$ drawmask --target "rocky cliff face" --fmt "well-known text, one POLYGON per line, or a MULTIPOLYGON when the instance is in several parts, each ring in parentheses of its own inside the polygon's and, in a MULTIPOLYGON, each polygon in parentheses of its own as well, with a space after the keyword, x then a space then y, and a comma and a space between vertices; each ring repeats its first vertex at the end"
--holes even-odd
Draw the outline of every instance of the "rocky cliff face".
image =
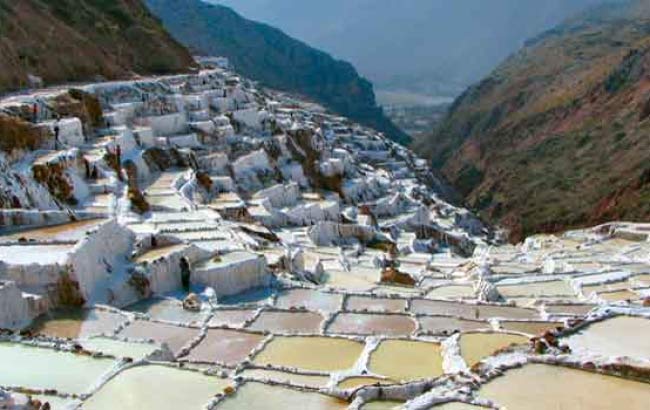
POLYGON ((210 5, 198 0, 146 0, 152 11, 159 16, 170 32, 185 45, 200 53, 228 57, 239 72, 269 87, 302 95, 323 105, 335 112, 384 132, 397 142, 407 142, 409 138, 386 117, 376 103, 372 84, 360 76, 351 64, 336 60, 329 55, 290 37, 281 31, 267 25, 245 19, 227 7, 210 5))
POLYGON ((480 83, 469 88, 453 105, 447 117, 435 133, 415 143, 418 150, 427 155, 465 197, 469 205, 480 210, 483 215, 510 228, 514 240, 532 232, 553 231, 616 219, 647 219, 650 215, 650 141, 647 136, 650 126, 650 7, 642 1, 620 6, 611 6, 594 9, 532 40, 519 52, 511 57, 480 83))
POLYGON ((100 76, 108 79, 123 78, 135 73, 148 74, 184 71, 193 64, 192 58, 185 48, 172 39, 156 18, 151 15, 140 0, 0 0, 0 92, 30 86, 29 75, 41 77, 46 83, 58 83, 93 79, 100 76))

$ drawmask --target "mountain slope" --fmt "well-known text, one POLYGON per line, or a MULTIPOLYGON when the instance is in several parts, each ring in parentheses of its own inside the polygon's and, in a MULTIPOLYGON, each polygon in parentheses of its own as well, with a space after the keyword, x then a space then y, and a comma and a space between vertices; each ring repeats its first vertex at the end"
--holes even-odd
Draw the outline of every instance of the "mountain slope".
POLYGON ((328 55, 286 35, 281 31, 267 25, 245 19, 227 7, 206 4, 199 0, 146 0, 151 10, 161 18, 165 25, 174 36, 189 47, 202 53, 228 57, 241 74, 259 81, 269 87, 304 95, 343 115, 384 132, 397 141, 406 142, 408 137, 386 118, 376 103, 372 84, 359 76, 353 66, 348 63, 336 60, 328 55))
POLYGON ((0 82, 0 91, 12 90, 26 86, 28 74, 40 76, 48 83, 58 83, 72 81, 87 80, 100 75, 110 79, 126 77, 134 72, 141 74, 166 73, 186 70, 193 62, 190 54, 166 32, 159 22, 147 9, 140 0, 0 0, 0 82))
POLYGON ((533 232, 552 231, 615 219, 648 219, 650 215, 650 42, 650 6, 645 2, 635 2, 620 6, 610 6, 593 9, 532 40, 519 52, 510 58, 479 84, 471 87, 454 103, 447 117, 433 135, 420 140, 415 144, 466 198, 467 202, 489 219, 510 228, 513 241, 533 232))

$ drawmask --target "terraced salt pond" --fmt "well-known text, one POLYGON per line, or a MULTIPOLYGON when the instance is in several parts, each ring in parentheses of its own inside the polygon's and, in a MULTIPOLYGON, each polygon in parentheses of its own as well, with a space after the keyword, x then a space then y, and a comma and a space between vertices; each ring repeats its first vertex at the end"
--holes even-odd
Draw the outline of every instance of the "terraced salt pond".
POLYGON ((449 335, 454 333, 471 331, 476 330, 486 330, 491 329, 491 325, 489 322, 485 321, 462 319, 446 316, 421 316, 417 319, 419 320, 422 332, 437 335, 449 335))
POLYGON ((555 281, 534 282, 519 284, 497 284, 497 288, 502 295, 507 298, 520 297, 574 297, 574 291, 568 283, 564 281, 557 280, 555 281))
POLYGON ((328 372, 352 368, 363 350, 365 344, 346 339, 319 337, 293 337, 275 336, 253 360, 256 365, 263 366, 271 365, 277 367, 283 367, 314 371, 328 372))
POLYGON ((49 349, 2 342, 0 346, 0 386, 17 386, 35 389, 53 389, 63 393, 76 394, 84 394, 89 392, 95 383, 99 382, 103 376, 110 372, 117 363, 114 359, 103 358, 93 358, 72 353, 60 352, 49 349))
POLYGON ((250 330, 267 331, 277 333, 286 333, 313 334, 318 333, 322 322, 323 318, 320 314, 311 312, 282 312, 266 311, 261 313, 249 327, 250 330))
POLYGON ((190 353, 186 358, 187 360, 204 363, 218 363, 230 366, 235 366, 244 360, 265 338, 263 335, 232 330, 216 329, 209 329, 205 337, 197 346, 192 349, 190 353))
POLYGON ((173 245, 152 249, 146 252, 135 258, 134 263, 150 263, 172 253, 180 251, 188 246, 184 244, 179 244, 177 245, 173 245))
POLYGON ((127 320, 126 316, 116 313, 94 309, 90 310, 68 309, 63 309, 51 312, 36 319, 30 327, 31 331, 37 334, 60 338, 76 339, 81 338, 87 338, 104 334, 111 335, 120 325, 124 324, 127 320))
POLYGON ((123 371, 107 383, 96 393, 82 405, 84 410, 111 410, 117 407, 122 410, 159 410, 200 409, 207 405, 215 395, 222 392, 224 388, 230 385, 230 380, 206 376, 194 371, 188 371, 160 365, 147 365, 134 367, 123 371))
POLYGON ((199 328, 190 328, 180 327, 169 324, 147 321, 137 320, 129 325, 118 334, 118 337, 139 341, 147 341, 152 340, 158 344, 166 343, 174 354, 178 354, 184 346, 185 346, 194 338, 198 336, 199 328))
POLYGON ((328 293, 307 289, 292 289, 280 292, 277 298, 276 306, 283 309, 298 308, 304 308, 308 310, 315 311, 335 312, 339 310, 343 302, 343 298, 341 295, 328 293))
POLYGON ((556 329, 563 326, 563 323, 559 322, 526 321, 500 321, 500 324, 503 330, 524 333, 533 336, 542 334, 548 331, 556 329))
POLYGON ((632 301, 637 300, 640 298, 639 294, 630 290, 617 290, 619 291, 604 292, 598 293, 597 297, 605 301, 610 302, 632 301))
POLYGON ((442 286, 434 289, 430 291, 427 295, 428 298, 435 299, 470 299, 475 297, 475 293, 472 286, 462 285, 452 285, 448 286, 442 286))
POLYGON ((499 377, 482 386, 478 392, 479 397, 491 400, 504 408, 513 409, 543 410, 554 409, 574 409, 607 410, 619 407, 631 410, 642 410, 647 409, 650 402, 650 384, 561 367, 538 364, 530 364, 520 368, 507 371, 504 376, 499 377))
POLYGON ((350 377, 343 380, 337 384, 337 387, 341 389, 352 389, 357 388, 362 386, 377 385, 377 384, 381 385, 394 384, 395 382, 389 379, 385 379, 373 377, 350 377))
POLYGON ((384 376, 397 381, 407 381, 439 377, 443 372, 442 365, 441 348, 439 344, 415 341, 397 340, 386 340, 381 342, 377 349, 371 353, 369 368, 373 373, 384 376))
POLYGON ((120 358, 129 358, 135 360, 141 360, 160 349, 160 346, 152 343, 139 343, 127 342, 101 337, 95 337, 81 342, 81 346, 86 350, 92 352, 101 353, 120 358))
POLYGON ((35 264, 46 265, 63 264, 73 249, 73 245, 18 245, 14 246, 0 245, 0 260, 8 264, 23 265, 35 264))
POLYGON ((349 334, 372 335, 403 336, 407 336, 414 332, 416 328, 416 324, 409 316, 397 315, 367 314, 340 313, 328 327, 327 332, 333 334, 349 334))
POLYGON ((624 316, 619 316, 592 324, 566 339, 566 343, 577 353, 587 353, 610 357, 615 356, 620 357, 627 356, 650 361, 650 320, 645 318, 624 316))
POLYGON ((326 271, 324 282, 326 285, 334 288, 353 291, 368 291, 375 287, 380 277, 380 269, 374 269, 355 267, 349 272, 340 270, 330 269, 326 271))
POLYGON ((422 315, 454 316, 466 319, 489 319, 493 318, 524 319, 528 320, 540 318, 538 312, 532 309, 511 306, 491 305, 479 305, 464 303, 418 299, 414 299, 411 304, 411 312, 422 315))
POLYGON ((634 277, 630 279, 630 282, 641 287, 650 287, 650 274, 643 274, 634 277))
POLYGON ((305 386, 318 389, 326 387, 329 381, 329 376, 307 375, 300 374, 293 372, 292 373, 273 370, 261 369, 254 368, 256 369, 247 369, 237 375, 242 377, 262 381, 271 380, 280 383, 287 383, 299 386, 305 386))
POLYGON ((548 304, 544 306, 544 310, 549 314, 557 315, 582 316, 588 314, 594 307, 594 305, 580 304, 548 304))
POLYGON ((404 312, 406 309, 406 301, 402 299, 390 299, 361 296, 351 296, 347 299, 346 306, 346 310, 351 311, 385 312, 396 313, 404 312))
POLYGON ((348 403, 322 394, 295 390, 279 386, 274 387, 259 383, 253 382, 249 382, 238 388, 236 393, 222 401, 216 408, 219 410, 280 410, 293 409, 328 410, 342 410, 347 408, 348 403))
POLYGON ((242 327, 247 322, 251 320, 255 317, 256 311, 251 309, 226 309, 222 310, 218 310, 214 312, 208 324, 209 327, 217 327, 221 326, 236 327, 242 327))
POLYGON ((529 343, 529 338, 524 336, 502 333, 467 333, 460 336, 460 348, 461 354, 468 366, 472 366, 484 359, 494 354, 498 351, 507 347, 518 344, 523 345, 529 343))
POLYGON ((34 241, 39 242, 43 241, 52 242, 66 242, 70 241, 75 242, 83 238, 87 231, 91 230, 107 220, 104 219, 90 219, 63 224, 43 227, 39 228, 31 228, 19 230, 0 230, 0 242, 17 241, 34 241))
POLYGON ((194 312, 183 309, 181 301, 161 298, 152 298, 132 305, 126 308, 127 311, 143 313, 149 315, 149 317, 156 320, 189 324, 193 324, 197 325, 204 321, 209 316, 209 312, 194 312))
MULTIPOLYGON (((650 286, 650 225, 613 224, 555 235, 537 235, 518 245, 502 245, 467 211, 446 203, 425 183, 426 161, 372 131, 318 110, 289 96, 255 88, 227 69, 87 87, 107 109, 107 138, 86 135, 85 144, 75 148, 105 175, 89 178, 73 164, 65 165, 79 195, 87 183, 91 194, 78 208, 118 217, 116 224, 97 219, 54 226, 0 231, 0 329, 0 369, 0 384, 17 397, 33 389, 53 405, 95 410, 320 409, 392 409, 408 403, 411 410, 550 409, 633 408, 644 391, 648 409, 648 386, 627 380, 535 363, 564 363, 605 372, 615 369, 624 377, 648 381, 650 329, 648 325, 650 286), (104 154, 119 139, 125 158, 138 163, 139 184, 152 210, 142 216, 128 210, 127 182, 110 176, 104 154), (204 128, 214 116, 223 127, 201 140, 201 147, 176 149, 170 146, 190 144, 190 136, 164 135, 173 128, 204 128), (379 282, 387 260, 413 279, 413 286, 379 282), (171 278, 189 277, 193 291, 201 295, 202 309, 193 312, 182 307, 188 290, 171 278), (85 310, 56 311, 77 285, 87 304, 85 310), (247 114, 234 136, 227 126, 237 102, 246 101, 247 114), (164 105, 161 119, 141 102, 143 92, 164 105), (528 340, 539 335, 552 347, 554 339, 572 349, 547 348, 541 339, 528 340), (72 267, 69 281, 57 277, 65 264, 72 267), (123 303, 149 297, 148 287, 161 292, 125 308, 123 303), (463 400, 487 407, 459 403, 433 404, 441 400, 463 400), (152 126, 133 130, 140 140, 130 141, 132 124, 152 126), (377 217, 378 227, 368 223, 368 210, 377 217), (487 291, 483 285, 494 285, 503 297, 487 291), (618 313, 637 315, 596 321, 618 313), (218 93, 220 110, 208 104, 218 93), (267 135, 269 120, 279 132, 267 135), (345 396, 345 402, 325 394, 345 396), (518 363, 524 368, 507 371, 518 363)), ((5 210, 11 224, 58 219, 64 212, 5 210)), ((47 152, 46 159, 71 158, 71 152, 47 152)), ((11 186, 22 199, 30 183, 11 186)), ((7 396, 0 391, 0 408, 7 396)))

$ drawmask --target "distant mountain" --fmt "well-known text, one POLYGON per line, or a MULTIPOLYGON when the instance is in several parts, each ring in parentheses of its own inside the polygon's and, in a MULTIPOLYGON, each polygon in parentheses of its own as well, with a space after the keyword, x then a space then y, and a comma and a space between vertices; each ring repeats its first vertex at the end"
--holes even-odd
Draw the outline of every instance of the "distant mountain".
POLYGON ((385 117, 382 110, 377 106, 372 84, 359 76, 352 64, 336 60, 329 55, 288 36, 281 31, 270 26, 245 19, 227 7, 207 4, 199 0, 146 0, 152 11, 160 17, 167 28, 180 41, 198 52, 228 57, 239 72, 272 88, 300 94, 324 105, 333 111, 383 132, 398 142, 408 142, 408 137, 385 117))
POLYGON ((431 158, 432 162, 465 197, 468 203, 494 222, 499 222, 511 229, 513 240, 539 231, 554 231, 616 219, 650 220, 650 45, 650 5, 646 0, 594 8, 535 38, 481 82, 471 87, 453 104, 447 117, 433 134, 416 142, 416 149, 431 158))
POLYGON ((0 92, 25 87, 28 83, 28 74, 42 77, 46 83, 57 83, 92 79, 99 76, 109 79, 125 77, 133 73, 144 74, 154 74, 184 71, 194 63, 188 51, 171 37, 140 0, 119 0, 111 1, 89 0, 0 0, 0 92))
POLYGON ((408 91, 433 96, 457 96, 468 86, 491 72, 497 64, 521 47, 525 40, 560 23, 568 17, 605 0, 331 0, 324 1, 302 0, 207 0, 211 2, 231 7, 244 16, 280 28, 290 35, 300 39, 339 58, 349 61, 365 76, 373 82, 376 90, 408 91))

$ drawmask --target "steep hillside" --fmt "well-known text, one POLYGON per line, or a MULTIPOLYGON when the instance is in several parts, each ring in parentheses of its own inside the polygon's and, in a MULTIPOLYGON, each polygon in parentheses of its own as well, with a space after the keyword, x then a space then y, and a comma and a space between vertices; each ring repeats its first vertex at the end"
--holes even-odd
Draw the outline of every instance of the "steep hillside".
POLYGON ((227 56, 241 74, 259 81, 272 88, 301 94, 326 106, 331 110, 384 132, 399 142, 407 142, 407 136, 386 118, 376 103, 372 84, 359 76, 354 67, 347 62, 337 61, 328 55, 286 35, 281 31, 267 25, 245 19, 227 7, 206 4, 199 0, 146 0, 152 11, 159 16, 172 34, 184 44, 200 53, 227 56))
POLYGON ((466 198, 467 202, 490 220, 500 222, 511 229, 513 241, 533 232, 552 231, 615 219, 647 220, 650 216, 650 45, 650 7, 645 1, 593 9, 534 39, 481 82, 469 88, 453 105, 447 117, 433 135, 419 140, 416 145, 466 198))
POLYGON ((139 74, 162 73, 186 70, 193 63, 190 54, 166 32, 159 22, 147 9, 140 0, 0 0, 0 92, 27 86, 28 74, 42 77, 47 84, 91 79, 100 76, 111 79, 125 77, 134 72, 139 74))

